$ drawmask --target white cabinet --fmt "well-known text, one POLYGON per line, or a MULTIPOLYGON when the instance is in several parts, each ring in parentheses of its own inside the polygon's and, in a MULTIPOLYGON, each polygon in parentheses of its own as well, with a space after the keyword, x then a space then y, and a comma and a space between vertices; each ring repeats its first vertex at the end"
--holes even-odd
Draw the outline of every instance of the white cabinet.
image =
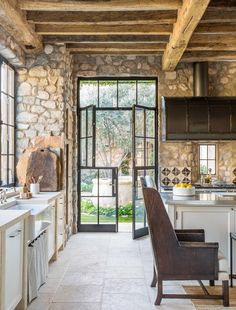
POLYGON ((55 220, 56 208, 55 201, 52 203, 50 203, 49 211, 47 211, 51 214, 49 216, 51 224, 48 229, 47 231, 48 237, 48 260, 49 262, 55 252, 55 228, 56 218, 55 220))
POLYGON ((61 195, 57 202, 57 250, 63 248, 64 244, 64 236, 65 232, 64 223, 64 197, 65 196, 61 195))
POLYGON ((221 206, 213 207, 207 206, 192 206, 190 205, 180 206, 169 206, 169 215, 172 223, 175 229, 204 229, 206 242, 218 242, 220 250, 224 253, 225 257, 229 259, 229 238, 230 232, 235 232, 235 213, 236 209, 228 206, 227 207, 221 206))
POLYGON ((24 232, 24 228, 23 221, 22 221, 6 229, 5 240, 5 299, 5 310, 11 310, 15 308, 22 298, 22 288, 23 266, 23 250, 24 232))
POLYGON ((58 250, 62 248, 63 248, 65 239, 64 236, 65 235, 64 228, 64 197, 65 196, 62 195, 50 203, 50 209, 49 207, 51 225, 49 227, 47 231, 48 237, 48 258, 49 262, 52 259, 56 260, 58 256, 58 250))

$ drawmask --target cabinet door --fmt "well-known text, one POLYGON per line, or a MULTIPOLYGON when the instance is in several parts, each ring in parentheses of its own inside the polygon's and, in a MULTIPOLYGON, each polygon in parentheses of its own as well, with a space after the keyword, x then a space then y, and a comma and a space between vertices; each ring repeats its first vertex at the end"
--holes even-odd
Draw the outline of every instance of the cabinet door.
POLYGON ((58 203, 57 208, 58 208, 57 217, 58 215, 57 223, 58 227, 57 232, 58 236, 57 237, 57 246, 59 250, 64 243, 64 197, 63 195, 58 199, 58 203))
POLYGON ((208 106, 206 102, 205 101, 201 102, 192 102, 193 100, 191 102, 191 104, 189 104, 189 133, 195 133, 197 134, 202 133, 200 134, 208 133, 208 106))
POLYGON ((184 137, 187 133, 187 104, 184 98, 166 98, 165 108, 166 110, 166 131, 167 139, 176 139, 179 137, 184 137))
POLYGON ((234 231, 234 210, 229 207, 216 207, 218 208, 210 207, 203 207, 198 206, 194 207, 177 207, 177 215, 176 228, 185 229, 204 229, 205 231, 206 242, 219 242, 219 248, 224 254, 226 258, 229 258, 229 235, 231 231, 234 231))
POLYGON ((23 266, 23 246, 24 230, 23 221, 22 221, 7 229, 6 232, 5 247, 6 245, 5 252, 5 310, 11 310, 15 308, 22 298, 22 288, 23 266))
POLYGON ((210 133, 220 134, 223 133, 227 133, 229 134, 231 129, 230 127, 231 113, 230 109, 230 105, 225 102, 221 103, 222 102, 210 102, 209 106, 210 112, 210 133))
POLYGON ((231 108, 231 127, 232 125, 231 131, 232 133, 236 133, 236 103, 232 103, 231 108))
POLYGON ((48 260, 49 262, 55 252, 55 203, 51 203, 53 204, 50 204, 50 214, 51 224, 48 229, 47 231, 48 235, 48 260))

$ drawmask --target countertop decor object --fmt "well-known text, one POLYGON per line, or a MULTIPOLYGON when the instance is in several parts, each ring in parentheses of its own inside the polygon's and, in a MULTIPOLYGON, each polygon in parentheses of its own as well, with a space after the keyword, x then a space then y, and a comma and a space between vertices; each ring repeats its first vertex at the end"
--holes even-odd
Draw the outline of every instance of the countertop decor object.
POLYGON ((23 184, 30 180, 30 184, 39 183, 38 180, 40 181, 40 192, 55 192, 61 189, 61 184, 61 148, 32 148, 26 150, 21 156, 17 165, 17 175, 20 183, 23 184))
POLYGON ((173 188, 173 195, 178 196, 194 196, 195 194, 195 187, 188 188, 174 187, 173 188))

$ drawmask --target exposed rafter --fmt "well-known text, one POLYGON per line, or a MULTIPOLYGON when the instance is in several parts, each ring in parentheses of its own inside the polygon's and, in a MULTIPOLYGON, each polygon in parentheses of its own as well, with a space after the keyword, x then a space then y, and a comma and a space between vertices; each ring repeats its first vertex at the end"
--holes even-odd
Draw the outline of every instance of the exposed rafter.
POLYGON ((13 36, 20 45, 27 51, 39 51, 42 47, 41 39, 34 31, 31 27, 18 9, 12 5, 10 1, 6 0, 0 0, 0 23, 6 30, 9 34, 13 36))
POLYGON ((98 25, 95 27, 92 25, 85 25, 81 26, 73 25, 46 25, 36 24, 35 31, 42 35, 107 35, 118 34, 116 35, 128 34, 132 35, 147 34, 157 35, 160 34, 167 35, 172 32, 172 25, 136 25, 138 26, 130 25, 98 25))
POLYGON ((201 0, 197 1, 191 0, 184 0, 183 5, 179 11, 176 23, 174 24, 173 33, 170 38, 170 42, 168 44, 163 56, 162 60, 162 64, 163 70, 173 70, 175 69, 183 54, 194 31, 206 10, 210 0, 201 0))
POLYGON ((44 42, 49 43, 104 43, 136 43, 134 42, 146 44, 147 43, 166 43, 170 40, 168 35, 86 35, 88 36, 80 35, 81 36, 74 35, 70 36, 70 35, 62 36, 45 35, 44 38, 44 42))
POLYGON ((125 11, 132 10, 136 11, 141 10, 175 10, 182 6, 182 0, 141 0, 116 0, 104 1, 78 0, 70 1, 64 0, 58 1, 48 0, 44 0, 39 1, 35 0, 21 0, 20 2, 22 10, 43 11, 125 11))
POLYGON ((132 25, 143 24, 172 24, 176 21, 177 13, 176 11, 140 11, 134 12, 132 11, 122 12, 67 12, 66 14, 63 12, 51 12, 41 11, 37 12, 33 11, 27 12, 27 17, 28 21, 39 24, 56 24, 79 25, 100 25, 98 24, 107 25, 111 24, 113 25, 128 24, 132 25))
POLYGON ((199 51, 197 52, 185 52, 181 60, 181 62, 196 62, 196 61, 200 62, 209 61, 213 62, 222 61, 236 61, 236 53, 231 51, 221 51, 223 52, 215 51, 208 51, 210 52, 203 51, 199 51))
POLYGON ((76 44, 67 44, 66 46, 69 51, 73 51, 74 52, 78 51, 85 50, 96 53, 97 50, 102 51, 105 53, 109 51, 114 51, 119 52, 119 50, 125 50, 142 51, 155 51, 159 52, 165 50, 166 44, 162 43, 157 44, 155 43, 148 43, 144 44, 136 43, 122 43, 124 44, 118 43, 82 43, 76 44))

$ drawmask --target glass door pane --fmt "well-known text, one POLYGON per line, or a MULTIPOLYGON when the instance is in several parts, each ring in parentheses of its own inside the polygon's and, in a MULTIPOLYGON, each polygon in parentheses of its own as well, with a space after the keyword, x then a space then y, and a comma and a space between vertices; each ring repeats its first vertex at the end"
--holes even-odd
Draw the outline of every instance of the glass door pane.
POLYGON ((105 231, 116 232, 118 228, 118 194, 117 196, 118 188, 118 168, 96 168, 92 169, 82 168, 80 170, 80 212, 79 231, 105 231))
POLYGON ((156 160, 157 152, 156 148, 157 144, 156 127, 156 109, 139 106, 134 106, 133 109, 133 238, 137 238, 148 234, 148 227, 146 217, 145 207, 143 199, 142 190, 140 179, 141 176, 150 175, 156 183, 157 181, 157 173, 156 160))
POLYGON ((80 110, 80 166, 83 167, 92 167, 94 166, 95 158, 94 151, 95 153, 94 146, 95 140, 94 142, 95 137, 94 132, 95 134, 95 106, 89 106, 80 110))

